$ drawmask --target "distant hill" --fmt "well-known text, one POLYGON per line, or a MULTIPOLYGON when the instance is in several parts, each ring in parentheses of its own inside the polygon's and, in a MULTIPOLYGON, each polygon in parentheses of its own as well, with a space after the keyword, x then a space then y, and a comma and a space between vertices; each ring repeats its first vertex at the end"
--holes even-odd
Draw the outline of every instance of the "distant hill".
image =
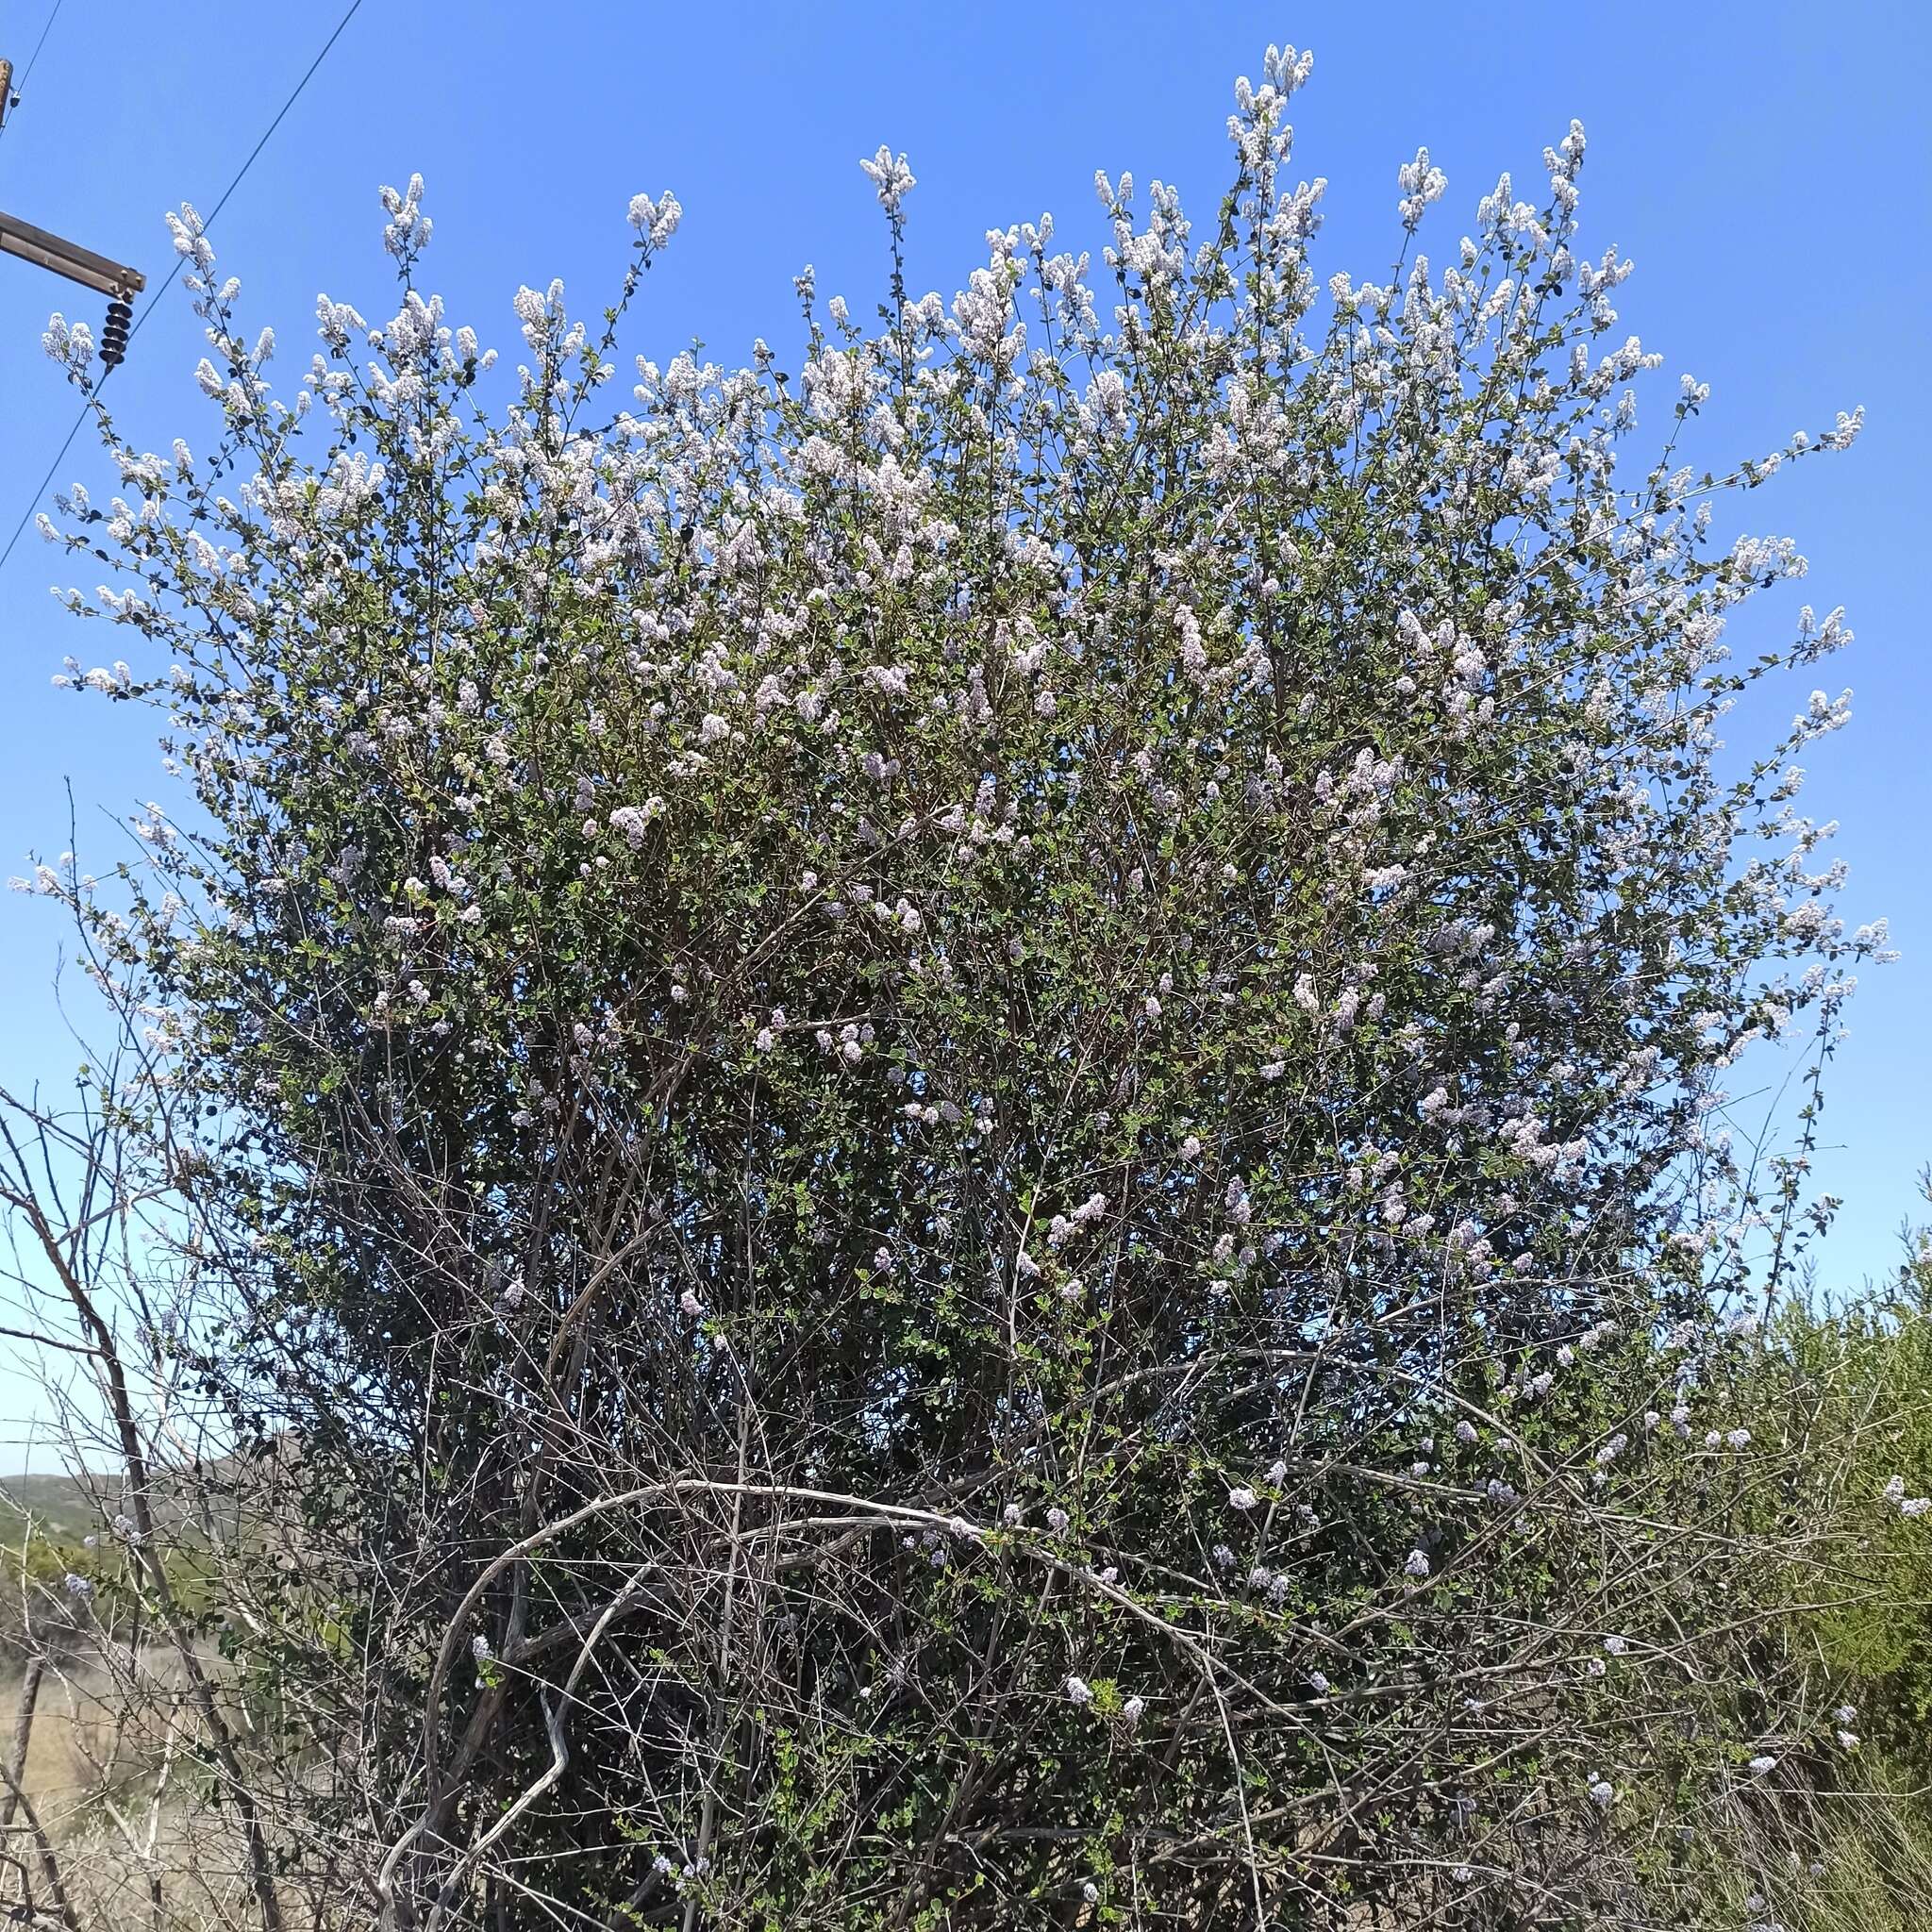
MULTIPOLYGON (((170 1540, 193 1545, 212 1533, 225 1540, 243 1534, 275 1512, 299 1457, 292 1437, 284 1437, 263 1451, 249 1457, 222 1456, 192 1466, 151 1466, 148 1506, 157 1530, 170 1540)), ((30 1519, 40 1539, 63 1547, 78 1544, 89 1535, 103 1535, 125 1507, 125 1478, 117 1469, 71 1474, 35 1474, 0 1477, 0 1550, 18 1550, 25 1526, 30 1519)))
POLYGON ((98 1533, 118 1509, 121 1486, 118 1475, 105 1474, 79 1478, 62 1474, 28 1474, 0 1478, 0 1541, 17 1543, 28 1518, 45 1540, 61 1544, 78 1544, 87 1535, 98 1533))

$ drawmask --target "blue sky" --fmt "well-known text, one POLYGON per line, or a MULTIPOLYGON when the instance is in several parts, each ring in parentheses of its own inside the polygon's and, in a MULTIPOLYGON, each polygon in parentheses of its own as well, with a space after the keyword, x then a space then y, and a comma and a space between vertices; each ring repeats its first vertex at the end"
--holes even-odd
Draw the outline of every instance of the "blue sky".
MULTIPOLYGON (((1379 273, 1394 253, 1397 165, 1424 142, 1451 185, 1423 236, 1443 259, 1503 167, 1528 183, 1574 114, 1588 127, 1582 239, 1593 254, 1614 242, 1639 264, 1618 299, 1624 322, 1668 358, 1651 418, 1660 427, 1681 370, 1713 384, 1691 457, 1720 464, 1863 402, 1870 426, 1850 456, 1806 462, 1741 504, 1742 527, 1794 535, 1812 562, 1801 600, 1845 607, 1858 641, 1819 675, 1857 691, 1855 724, 1814 755, 1807 808, 1842 823, 1852 922, 1888 914, 1904 960, 1866 974, 1828 1093, 1820 1181, 1847 1200, 1823 1271, 1830 1285, 1888 1268, 1932 1143, 1931 677, 1921 586, 1932 525, 1932 387, 1922 370, 1932 291, 1927 225, 1932 32, 1925 8, 1887 0, 1563 8, 1541 5, 1097 6, 988 0, 974 8, 617 5, 615 0, 401 8, 368 0, 212 231, 223 269, 242 276, 246 315, 275 325, 291 383, 308 357, 317 291, 388 312, 376 187, 424 172, 436 232, 426 276, 487 341, 515 347, 510 295, 559 275, 580 311, 599 308, 623 271, 628 196, 673 187, 687 212, 625 342, 662 360, 696 336, 720 361, 796 338, 791 277, 806 262, 865 315, 884 287, 883 224, 856 160, 883 141, 910 154, 910 283, 950 293, 983 257, 983 230, 1054 211, 1068 245, 1101 245, 1093 169, 1172 180, 1202 221, 1226 180, 1229 91, 1273 39, 1315 49, 1315 78, 1297 101, 1296 170, 1330 180, 1319 266, 1379 273)), ((197 0, 92 0, 60 14, 0 147, 0 208, 159 275, 171 266, 161 212, 185 197, 208 210, 336 23, 346 0, 236 9, 197 0)), ((68 845, 66 783, 95 864, 115 840, 102 814, 160 794, 158 761, 135 710, 65 699, 47 683, 63 652, 106 658, 47 597, 55 558, 29 531, 0 579, 0 872, 68 845)), ((51 308, 100 322, 96 297, 0 257, 0 542, 70 426, 75 405, 38 340, 51 308)), ((58 925, 42 903, 0 900, 0 1080, 61 1082, 76 1058, 50 992, 58 925)), ((109 395, 137 441, 206 435, 209 417, 190 375, 202 346, 178 290, 143 328, 109 395)), ((1731 637, 1740 652, 1781 639, 1798 597, 1752 607, 1731 637)), ((47 8, 0 0, 0 51, 24 63, 47 8)), ((1740 747, 1803 703, 1793 689, 1739 725, 1740 747)), ((109 481, 82 438, 59 480, 109 481)))

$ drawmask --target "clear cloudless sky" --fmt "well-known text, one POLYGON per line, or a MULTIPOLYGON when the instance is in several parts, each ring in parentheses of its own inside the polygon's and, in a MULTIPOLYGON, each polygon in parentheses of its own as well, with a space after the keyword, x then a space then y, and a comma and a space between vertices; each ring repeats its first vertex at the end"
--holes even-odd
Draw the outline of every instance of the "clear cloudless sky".
MULTIPOLYGON (((1845 607, 1857 641, 1813 675, 1857 693, 1852 728, 1813 749, 1807 809, 1841 823, 1851 921, 1889 914, 1902 961, 1865 973, 1829 1087, 1818 1180, 1846 1201, 1823 1259, 1825 1287, 1887 1270, 1932 1145, 1932 675, 1924 611, 1932 533, 1929 232, 1932 30, 1924 0, 1747 0, 1580 8, 1532 1, 1281 5, 983 0, 974 7, 626 4, 620 0, 408 6, 367 0, 211 231, 222 271, 242 277, 244 315, 275 325, 290 390, 308 361, 319 290, 385 319, 391 300, 375 190, 422 171, 436 230, 424 278, 514 361, 514 290, 561 275, 577 312, 596 313, 624 270, 629 195, 675 188, 686 223, 651 278, 624 346, 663 360, 693 339, 735 365, 759 334, 787 350, 798 340, 791 276, 807 262, 863 317, 884 290, 883 221, 856 160, 884 141, 911 158, 910 283, 949 295, 984 257, 983 231, 1055 211, 1064 245, 1102 247, 1094 168, 1173 181, 1204 228, 1230 172, 1224 124, 1236 75, 1257 75, 1270 40, 1315 49, 1315 77, 1295 103, 1295 171, 1330 181, 1317 268, 1379 275, 1394 254, 1396 167, 1424 142, 1450 180, 1423 244, 1444 262, 1502 168, 1540 193, 1542 147, 1584 121, 1583 243, 1593 256, 1613 242, 1639 265, 1617 297, 1624 324, 1668 358, 1648 391, 1648 423, 1661 434, 1681 371, 1713 385, 1690 455, 1719 467, 1863 402, 1870 426, 1849 456, 1810 459, 1725 511, 1729 528, 1794 535, 1812 564, 1801 600, 1845 607)), ((160 276, 173 266, 161 211, 186 198, 208 211, 340 18, 347 1, 69 0, 0 142, 0 208, 160 276)), ((125 652, 127 633, 89 636, 46 593, 74 577, 30 528, 0 577, 0 873, 67 848, 71 783, 85 863, 102 870, 125 841, 104 815, 164 794, 150 713, 54 691, 48 678, 69 650, 92 664, 125 652)), ((0 256, 0 542, 72 425, 75 402, 38 339, 54 307, 100 326, 98 297, 0 256)), ((51 991, 60 924, 44 901, 0 898, 0 1082, 60 1086, 79 1057, 51 991)), ((193 387, 199 328, 177 287, 143 328, 108 394, 142 446, 209 441, 214 413, 193 387)), ((47 17, 47 0, 0 0, 0 52, 23 66, 47 17)), ((1729 639, 1740 655, 1785 637, 1800 595, 1747 607, 1729 639)), ((1734 741, 1748 749, 1804 703, 1803 688, 1740 713, 1734 741)), ((113 487, 85 431, 56 479, 113 487)), ((25 1383, 0 1361, 0 1441, 25 1416, 25 1383)), ((1740 1091, 1787 1071, 1767 1062, 1740 1091)))

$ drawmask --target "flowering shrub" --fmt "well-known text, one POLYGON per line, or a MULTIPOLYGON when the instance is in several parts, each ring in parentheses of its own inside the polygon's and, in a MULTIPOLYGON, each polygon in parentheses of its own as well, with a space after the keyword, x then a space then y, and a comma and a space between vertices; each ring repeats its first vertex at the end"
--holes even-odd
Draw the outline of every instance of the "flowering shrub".
MULTIPOLYGON (((951 304, 905 285, 906 158, 869 159, 891 255, 876 331, 801 275, 802 359, 758 345, 747 369, 643 359, 618 401, 617 336, 680 210, 640 195, 630 272, 601 325, 572 319, 560 285, 517 294, 523 359, 499 407, 489 350, 421 287, 422 183, 384 195, 402 300, 377 324, 325 295, 313 365, 282 398, 191 209, 174 226, 208 338, 209 443, 140 455, 100 416, 124 492, 47 534, 122 577, 72 608, 139 633, 130 659, 67 681, 159 708, 191 802, 146 812, 118 901, 58 865, 37 882, 79 909, 145 1063, 123 1095, 173 1187, 197 1307, 178 1344, 243 1437, 299 1440, 308 1503, 273 1617, 232 1626, 239 1668, 299 1704, 314 1777, 275 1821, 278 1858, 347 1923, 787 1927, 1653 1924, 1745 1818, 1764 1844, 1787 1757, 1830 1737, 1832 1688, 1794 1665, 1766 1679, 1730 1596, 1802 1553, 1803 1524, 1735 1515, 1775 1461, 1726 1405, 1758 1308, 1804 1246, 1803 1161, 1740 1165, 1720 1126, 1724 1072, 1754 1040, 1814 1023, 1827 1046, 1849 960, 1884 943, 1836 923, 1793 758, 1847 715, 1823 690, 1738 777, 1718 767, 1719 720, 1746 685, 1849 641, 1836 610, 1744 666, 1722 642, 1733 606, 1804 569, 1786 539, 1711 541, 1711 496, 1854 439, 1856 415, 1716 478, 1677 466, 1672 445, 1706 391, 1686 378, 1657 455, 1631 466, 1639 380, 1660 360, 1617 326, 1625 260, 1578 243, 1579 125, 1548 152, 1534 201, 1504 177, 1441 257, 1419 252, 1445 179, 1424 150, 1399 172, 1402 255, 1384 281, 1316 276, 1323 182, 1290 183, 1287 107, 1309 57, 1274 50, 1230 120, 1235 183, 1200 235, 1169 187, 1097 180, 1110 239, 1098 264, 1041 224, 1001 232, 951 304)), ((88 347, 56 319, 47 344, 88 384, 88 347)))

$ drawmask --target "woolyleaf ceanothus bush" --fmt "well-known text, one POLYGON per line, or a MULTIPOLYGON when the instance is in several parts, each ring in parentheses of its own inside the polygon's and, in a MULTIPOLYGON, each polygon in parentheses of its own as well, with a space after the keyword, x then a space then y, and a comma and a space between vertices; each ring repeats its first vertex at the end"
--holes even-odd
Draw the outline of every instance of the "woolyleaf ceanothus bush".
MULTIPOLYGON (((1836 610, 1742 665, 1722 641, 1734 606, 1804 570, 1788 540, 1711 541, 1711 497, 1854 438, 1857 416, 1718 478, 1679 466, 1673 444, 1706 392, 1688 378, 1633 467, 1642 350, 1613 308, 1630 264, 1576 241, 1581 126, 1548 152, 1535 202, 1502 177, 1467 238, 1419 252, 1443 178, 1424 151, 1400 171, 1402 257, 1386 281, 1316 275, 1323 182, 1290 183, 1287 106, 1309 58, 1270 49, 1262 85, 1237 88, 1234 185, 1199 233, 1167 187, 1097 181, 1110 237, 1098 264, 1034 225, 1002 231, 951 304, 905 285, 906 158, 866 161, 891 241, 891 292, 871 330, 801 277, 802 353, 617 369, 617 337, 680 211, 640 196, 630 273, 599 324, 525 288, 515 380, 421 288, 421 181, 385 195, 403 299, 379 325, 325 296, 314 364, 282 400, 191 209, 175 225, 208 338, 212 453, 138 454, 99 416, 123 492, 104 510, 75 491, 59 543, 108 558, 124 586, 67 601, 140 634, 130 659, 69 681, 158 708, 188 801, 146 813, 114 894, 55 866, 39 882, 79 905, 148 1055, 125 1096, 175 1184, 194 1302, 175 1341, 241 1440, 299 1442, 308 1512, 271 1637, 230 1626, 239 1682, 301 1686, 300 1748, 333 1770, 276 1827, 341 1921, 408 1926, 1506 1925, 1661 1923, 1741 1842, 1786 1886, 1775 1788, 1832 1749, 1832 1685, 1758 1644, 1740 1607, 1820 1532, 1777 1511, 1776 1460, 1726 1406, 1757 1312, 1803 1247, 1803 1163, 1740 1160, 1722 1128, 1725 1071, 1755 1039, 1833 1028, 1849 959, 1884 942, 1836 923, 1791 758, 1847 714, 1823 691, 1752 761, 1719 745, 1736 694, 1850 638, 1836 610)), ((87 387, 91 343, 57 320, 48 343, 87 387)))

